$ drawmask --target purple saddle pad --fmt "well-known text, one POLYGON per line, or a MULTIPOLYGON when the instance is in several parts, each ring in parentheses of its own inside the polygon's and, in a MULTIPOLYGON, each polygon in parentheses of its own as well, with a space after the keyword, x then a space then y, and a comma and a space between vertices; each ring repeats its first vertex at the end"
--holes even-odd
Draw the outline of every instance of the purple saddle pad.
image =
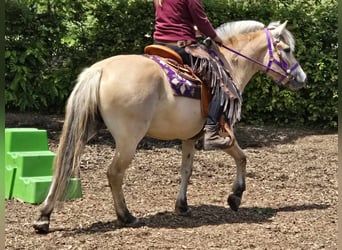
POLYGON ((188 80, 181 76, 174 70, 164 61, 159 57, 155 56, 149 56, 150 58, 159 64, 164 71, 168 78, 172 89, 173 89, 175 95, 189 97, 191 98, 200 99, 200 87, 196 84, 188 80))

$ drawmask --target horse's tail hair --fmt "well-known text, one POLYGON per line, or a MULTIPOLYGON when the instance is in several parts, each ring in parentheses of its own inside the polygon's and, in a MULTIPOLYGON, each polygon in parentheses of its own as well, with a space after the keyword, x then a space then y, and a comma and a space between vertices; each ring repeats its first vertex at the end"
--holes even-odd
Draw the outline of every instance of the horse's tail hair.
POLYGON ((65 119, 62 132, 56 157, 54 163, 54 169, 53 182, 55 185, 50 198, 54 203, 65 199, 70 178, 74 176, 79 176, 80 172, 80 168, 79 166, 81 154, 87 142, 96 132, 97 127, 100 123, 101 119, 98 107, 99 101, 99 88, 102 72, 102 68, 86 68, 79 76, 76 84, 67 102, 66 109, 65 119))

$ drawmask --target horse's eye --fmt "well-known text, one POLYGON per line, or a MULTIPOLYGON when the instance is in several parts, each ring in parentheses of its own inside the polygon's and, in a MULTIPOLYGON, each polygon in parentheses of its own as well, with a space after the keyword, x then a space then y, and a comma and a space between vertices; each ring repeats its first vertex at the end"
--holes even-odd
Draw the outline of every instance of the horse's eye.
POLYGON ((282 50, 286 53, 290 53, 291 51, 292 50, 288 47, 286 48, 285 48, 282 50))

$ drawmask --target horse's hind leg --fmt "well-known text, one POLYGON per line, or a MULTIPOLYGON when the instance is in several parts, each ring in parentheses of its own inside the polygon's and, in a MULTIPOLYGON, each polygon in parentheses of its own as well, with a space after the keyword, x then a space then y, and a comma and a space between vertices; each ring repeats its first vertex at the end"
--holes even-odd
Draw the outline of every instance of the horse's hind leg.
POLYGON ((50 218, 50 217, 55 205, 55 201, 52 198, 56 191, 56 179, 54 178, 51 185, 49 192, 44 202, 41 206, 39 210, 40 210, 40 214, 38 220, 36 220, 33 224, 34 230, 38 233, 45 234, 49 232, 50 218))
POLYGON ((245 182, 246 172, 246 156, 243 151, 235 141, 235 144, 231 147, 225 150, 225 151, 233 157, 235 161, 237 169, 237 174, 236 179, 234 182, 232 190, 233 193, 229 195, 228 200, 227 200, 229 205, 232 210, 237 211, 241 203, 242 195, 245 190, 246 186, 245 182))
POLYGON ((185 140, 187 141, 182 141, 182 153, 181 174, 181 181, 179 193, 176 202, 175 209, 176 213, 180 215, 187 216, 191 214, 191 211, 187 203, 187 194, 186 196, 187 191, 188 183, 192 173, 193 160, 195 151, 194 147, 195 143, 195 141, 191 140, 185 140))
MULTIPOLYGON (((131 224, 136 224, 137 220, 129 211, 126 204, 122 187, 125 170, 127 169, 133 158, 136 150, 137 143, 132 143, 134 144, 116 142, 116 150, 114 158, 107 171, 107 176, 111 190, 114 202, 115 210, 117 215, 118 221, 122 224, 126 225, 131 224)), ((125 141, 128 142, 128 140, 125 141)))

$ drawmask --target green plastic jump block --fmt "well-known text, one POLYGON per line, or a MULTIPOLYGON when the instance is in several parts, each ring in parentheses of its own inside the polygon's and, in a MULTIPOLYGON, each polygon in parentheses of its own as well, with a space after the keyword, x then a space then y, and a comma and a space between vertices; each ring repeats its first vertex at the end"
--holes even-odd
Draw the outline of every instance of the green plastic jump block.
POLYGON ((18 178, 23 177, 52 176, 52 169, 55 153, 48 151, 35 151, 31 152, 9 152, 6 154, 5 181, 5 198, 9 199, 13 198, 13 190, 15 187, 18 178))
MULTIPOLYGON (((51 184, 53 170, 52 170, 55 153, 48 151, 35 151, 31 152, 12 152, 8 153, 7 161, 5 172, 6 183, 5 188, 6 194, 5 198, 10 199, 15 198, 25 202, 36 204, 41 203, 45 198, 51 184)), ((79 178, 73 178, 70 182, 70 186, 67 192, 67 199, 79 198, 82 197, 81 183, 79 178)))
POLYGON ((28 152, 9 152, 7 156, 8 159, 7 164, 7 168, 14 167, 12 168, 17 168, 17 174, 21 177, 26 177, 45 176, 52 175, 53 161, 56 154, 50 151, 35 151, 31 152, 27 151, 28 152))
POLYGON ((5 199, 12 199, 12 192, 14 184, 16 171, 16 168, 8 168, 8 170, 6 165, 4 173, 5 179, 5 199))
POLYGON ((25 172, 23 174, 27 174, 31 176, 39 172, 38 175, 51 175, 52 169, 51 171, 52 164, 51 157, 53 157, 52 152, 48 151, 47 130, 40 130, 36 128, 6 128, 5 131, 5 198, 9 199, 13 198, 12 195, 13 188, 15 184, 15 177, 22 174, 21 172, 18 175, 16 172, 18 166, 22 166, 25 164, 18 162, 24 160, 19 156, 19 152, 28 151, 30 152, 35 151, 45 151, 49 153, 42 153, 44 160, 40 157, 38 157, 39 159, 35 161, 31 161, 31 165, 36 165, 35 168, 31 167, 30 168, 24 167, 26 168, 20 170, 25 172), (47 159, 46 155, 50 155, 49 159, 47 159), (32 174, 28 173, 32 170, 32 174))
MULTIPOLYGON (((17 179, 13 191, 13 197, 19 200, 29 203, 34 204, 38 204, 43 202, 47 195, 52 181, 52 176, 40 176, 38 177, 21 177, 17 179)), ((82 198, 81 182, 79 178, 72 178, 68 186, 66 199, 82 198)))
POLYGON ((9 152, 32 151, 40 151, 49 150, 48 145, 47 134, 47 130, 41 130, 34 128, 5 128, 5 152, 9 152))
MULTIPOLYGON (((5 128, 5 199, 10 199, 15 198, 30 203, 37 204, 42 202, 45 198, 49 190, 51 184, 53 169, 52 171, 55 154, 48 149, 47 131, 34 128, 5 128)), ((72 178, 67 191, 66 199, 78 198, 82 197, 81 182, 79 178, 72 178)))

